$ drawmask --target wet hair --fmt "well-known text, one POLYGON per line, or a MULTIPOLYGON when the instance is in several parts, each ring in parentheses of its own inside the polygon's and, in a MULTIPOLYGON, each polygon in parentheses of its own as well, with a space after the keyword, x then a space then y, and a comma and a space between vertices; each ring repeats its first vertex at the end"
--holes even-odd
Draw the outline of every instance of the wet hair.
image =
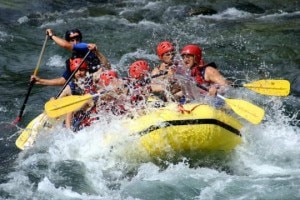
POLYGON ((79 29, 74 29, 66 31, 65 36, 65 41, 66 39, 69 43, 71 39, 70 36, 71 34, 78 33, 79 39, 81 43, 82 39, 82 35, 79 29))

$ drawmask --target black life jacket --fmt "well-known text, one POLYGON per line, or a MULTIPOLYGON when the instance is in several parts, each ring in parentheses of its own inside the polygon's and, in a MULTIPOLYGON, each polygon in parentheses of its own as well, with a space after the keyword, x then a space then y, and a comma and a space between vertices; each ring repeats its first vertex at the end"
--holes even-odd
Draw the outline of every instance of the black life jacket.
MULTIPOLYGON (((94 72, 98 71, 99 67, 100 69, 101 63, 97 56, 92 52, 86 57, 86 62, 88 63, 89 71, 90 73, 94 73, 94 72)), ((84 58, 86 54, 85 53, 77 52, 73 52, 71 57, 72 59, 77 58, 84 58)))

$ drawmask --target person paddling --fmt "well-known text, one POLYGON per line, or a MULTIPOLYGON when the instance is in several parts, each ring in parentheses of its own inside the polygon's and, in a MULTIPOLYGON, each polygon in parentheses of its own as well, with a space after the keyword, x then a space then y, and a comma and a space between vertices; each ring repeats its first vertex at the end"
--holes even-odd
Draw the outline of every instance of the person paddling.
MULTIPOLYGON (((86 64, 78 70, 82 72, 76 72, 74 79, 62 93, 61 97, 71 95, 80 95, 89 94, 93 95, 98 94, 98 96, 85 103, 80 109, 73 112, 68 113, 65 122, 66 127, 74 131, 75 132, 80 130, 85 127, 89 126, 93 123, 98 120, 102 117, 106 117, 110 114, 116 115, 114 116, 124 115, 126 112, 124 105, 125 96, 121 86, 123 82, 119 79, 116 71, 112 70, 99 70, 92 74, 86 73, 87 69, 87 64, 86 64)), ((82 61, 79 57, 71 62, 71 69, 73 72, 77 64, 82 61)))
POLYGON ((151 71, 151 75, 153 76, 154 75, 159 74, 166 71, 168 72, 168 75, 173 75, 175 70, 174 68, 175 62, 174 64, 175 52, 175 48, 173 44, 171 42, 167 41, 162 41, 164 42, 161 42, 157 45, 156 52, 160 62, 160 64, 151 71))
POLYGON ((123 115, 127 113, 124 103, 126 100, 126 90, 124 89, 123 80, 119 78, 119 76, 117 72, 113 70, 104 70, 98 77, 98 79, 95 79, 96 83, 98 87, 97 93, 100 94, 100 95, 97 101, 97 111, 101 116, 104 112, 105 116, 109 116, 106 114, 112 114, 115 116, 119 116, 123 115))
POLYGON ((54 34, 54 32, 52 29, 48 29, 47 28, 46 33, 49 37, 51 39, 59 46, 70 51, 72 51, 72 58, 83 58, 88 51, 89 50, 95 50, 95 51, 89 54, 87 58, 87 62, 89 67, 89 72, 92 73, 96 71, 101 67, 103 67, 107 69, 111 69, 111 66, 108 60, 99 50, 96 46, 96 45, 92 43, 88 44, 82 42, 83 36, 80 30, 78 29, 74 29, 66 31, 65 35, 65 39, 61 38, 54 34), (79 44, 84 43, 81 45, 79 44))
MULTIPOLYGON (((70 59, 70 71, 73 72, 76 70, 80 63, 82 63, 77 71, 74 76, 74 77, 62 92, 59 97, 60 98, 65 97, 63 96, 78 95, 82 95, 86 94, 91 93, 91 94, 96 93, 97 88, 95 87, 93 78, 95 76, 87 74, 88 69, 88 65, 86 61, 85 61, 81 58, 73 58, 75 59, 70 59)), ((82 121, 88 118, 89 118, 89 116, 93 111, 95 109, 93 101, 90 101, 85 104, 83 109, 81 111, 77 112, 72 112, 67 114, 66 117, 65 123, 66 127, 75 131, 79 130, 83 125, 82 121)))
POLYGON ((209 88, 208 92, 210 96, 215 96, 219 88, 228 86, 228 82, 223 76, 217 69, 216 65, 213 63, 206 64, 203 59, 202 56, 202 50, 200 46, 193 44, 189 44, 185 46, 184 46, 181 51, 180 53, 183 61, 183 67, 187 74, 185 75, 192 77, 196 84, 207 86, 209 88))
POLYGON ((111 66, 108 60, 99 50, 96 44, 92 44, 82 43, 82 36, 81 32, 77 29, 67 31, 65 35, 65 39, 59 37, 55 35, 51 29, 47 29, 46 32, 47 35, 60 46, 68 50, 72 51, 72 54, 70 58, 66 60, 66 68, 62 75, 62 76, 56 78, 48 79, 41 78, 37 76, 33 75, 31 76, 31 80, 35 80, 35 84, 53 86, 63 86, 70 77, 72 73, 70 69, 70 59, 79 58, 83 58, 90 50, 91 52, 86 56, 86 60, 88 64, 88 69, 89 73, 94 73, 100 68, 111 69, 111 66))
POLYGON ((178 84, 174 78, 174 74, 176 70, 178 63, 178 62, 174 60, 176 55, 175 48, 174 44, 169 41, 162 41, 157 45, 156 52, 160 62, 160 64, 154 68, 151 72, 151 76, 159 76, 152 80, 152 82, 158 84, 165 85, 166 90, 161 91, 157 92, 154 92, 156 96, 157 96, 165 102, 169 101, 173 101, 177 99, 179 97, 177 96, 182 96, 181 91, 181 86, 179 85, 178 84), (164 74, 166 75, 161 76, 159 75, 164 74))
MULTIPOLYGON (((128 90, 127 94, 129 99, 128 101, 133 106, 131 107, 141 110, 145 109, 150 103, 154 107, 159 107, 164 105, 164 102, 157 96, 157 93, 161 93, 167 90, 168 85, 154 82, 152 81, 157 78, 156 75, 150 76, 151 69, 147 61, 143 60, 137 60, 130 65, 128 72, 128 78, 124 79, 127 83, 125 81, 125 86, 128 90)), ((159 78, 159 76, 162 74, 157 74, 159 78)))

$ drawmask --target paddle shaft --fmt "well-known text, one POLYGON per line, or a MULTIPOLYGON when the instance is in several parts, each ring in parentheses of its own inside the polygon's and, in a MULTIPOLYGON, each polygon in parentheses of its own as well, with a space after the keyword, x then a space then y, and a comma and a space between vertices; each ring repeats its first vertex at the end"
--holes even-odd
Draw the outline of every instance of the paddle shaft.
MULTIPOLYGON (((204 86, 200 84, 197 84, 197 88, 198 87, 208 92, 210 90, 204 86)), ((225 96, 224 98, 221 94, 220 96, 217 92, 216 96, 224 100, 225 100, 225 96)))
POLYGON ((103 91, 103 92, 92 95, 91 94, 81 95, 74 95, 63 97, 64 98, 53 99, 49 101, 45 104, 45 111, 47 115, 51 118, 55 118, 71 112, 73 112, 80 109, 81 108, 90 100, 95 97, 99 96, 107 92, 105 91, 103 91))
MULTIPOLYGON (((238 99, 228 99, 224 97, 221 95, 217 94, 216 96, 219 98, 223 99, 226 103, 234 112, 248 121, 254 124, 259 124, 262 120, 265 114, 265 111, 261 108, 247 101, 242 100, 238 99)), ((199 84, 197 84, 198 87, 206 91, 209 89, 199 84)))
MULTIPOLYGON (((14 122, 14 124, 20 121, 21 121, 22 116, 29 97, 33 86, 35 82, 35 80, 31 80, 29 85, 26 96, 25 97, 24 101, 22 105, 18 116, 14 122)), ((43 54, 44 54, 45 49, 48 37, 47 35, 46 35, 41 52, 38 60, 37 65, 35 69, 33 74, 36 75, 37 75, 41 62, 43 54)))
POLYGON ((169 71, 165 71, 161 72, 150 77, 152 78, 156 78, 167 74, 168 72, 169 71))
MULTIPOLYGON (((45 110, 48 116, 52 118, 58 117, 69 112, 72 112, 80 108, 88 101, 93 98, 107 93, 108 91, 105 90, 97 94, 92 95, 88 94, 80 96, 77 95, 73 95, 48 101, 45 105, 45 110)), ((151 76, 151 78, 154 78, 167 74, 167 72, 163 72, 156 75, 151 76)))
POLYGON ((61 89, 58 94, 57 94, 55 98, 58 98, 69 83, 72 79, 83 63, 83 61, 84 63, 86 59, 88 55, 89 55, 91 51, 89 50, 88 52, 84 57, 81 62, 77 67, 72 73, 61 89))

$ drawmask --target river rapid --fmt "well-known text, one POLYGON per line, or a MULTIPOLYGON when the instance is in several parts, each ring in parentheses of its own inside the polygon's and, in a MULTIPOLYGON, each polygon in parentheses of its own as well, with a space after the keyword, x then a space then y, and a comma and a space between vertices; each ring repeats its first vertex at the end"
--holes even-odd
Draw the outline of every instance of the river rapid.
MULTIPOLYGON (((300 3, 296 0, 285 1, 273 0, 251 0, 247 1, 225 0, 216 1, 210 0, 197 1, 177 0, 155 1, 146 0, 108 1, 101 0, 75 1, 1 0, 0 5, 0 89, 1 93, 0 106, 0 199, 122 199, 134 200, 173 199, 213 200, 222 199, 300 199, 300 122, 300 44, 300 3), (30 96, 21 122, 15 126, 11 124, 18 115, 28 88, 29 78, 36 66, 41 51, 47 28, 52 28, 56 35, 63 37, 66 30, 78 28, 82 31, 85 42, 96 43, 101 51, 110 61, 114 70, 125 76, 130 63, 139 58, 148 60, 152 67, 158 63, 155 48, 160 41, 169 40, 175 42, 177 50, 189 43, 199 44, 203 49, 203 57, 206 62, 215 62, 220 70, 228 79, 249 82, 262 79, 285 79, 291 82, 291 94, 286 97, 264 96, 243 88, 236 89, 233 98, 240 98, 258 105, 266 111, 265 119, 261 124, 254 126, 242 120, 244 127, 242 131, 243 143, 228 155, 217 155, 198 157, 196 163, 183 158, 176 162, 166 162, 160 163, 137 159, 132 152, 128 152, 123 148, 117 148, 113 151, 105 145, 104 135, 111 134, 118 137, 121 146, 126 142, 126 134, 117 120, 107 123, 103 121, 76 134, 62 128, 57 128, 50 134, 42 133, 33 148, 21 151, 16 148, 15 141, 21 132, 31 120, 43 112, 45 102, 58 93, 60 87, 50 87, 34 86, 30 96)), ((59 77, 64 69, 64 64, 70 53, 48 40, 38 75, 45 78, 59 77)))

